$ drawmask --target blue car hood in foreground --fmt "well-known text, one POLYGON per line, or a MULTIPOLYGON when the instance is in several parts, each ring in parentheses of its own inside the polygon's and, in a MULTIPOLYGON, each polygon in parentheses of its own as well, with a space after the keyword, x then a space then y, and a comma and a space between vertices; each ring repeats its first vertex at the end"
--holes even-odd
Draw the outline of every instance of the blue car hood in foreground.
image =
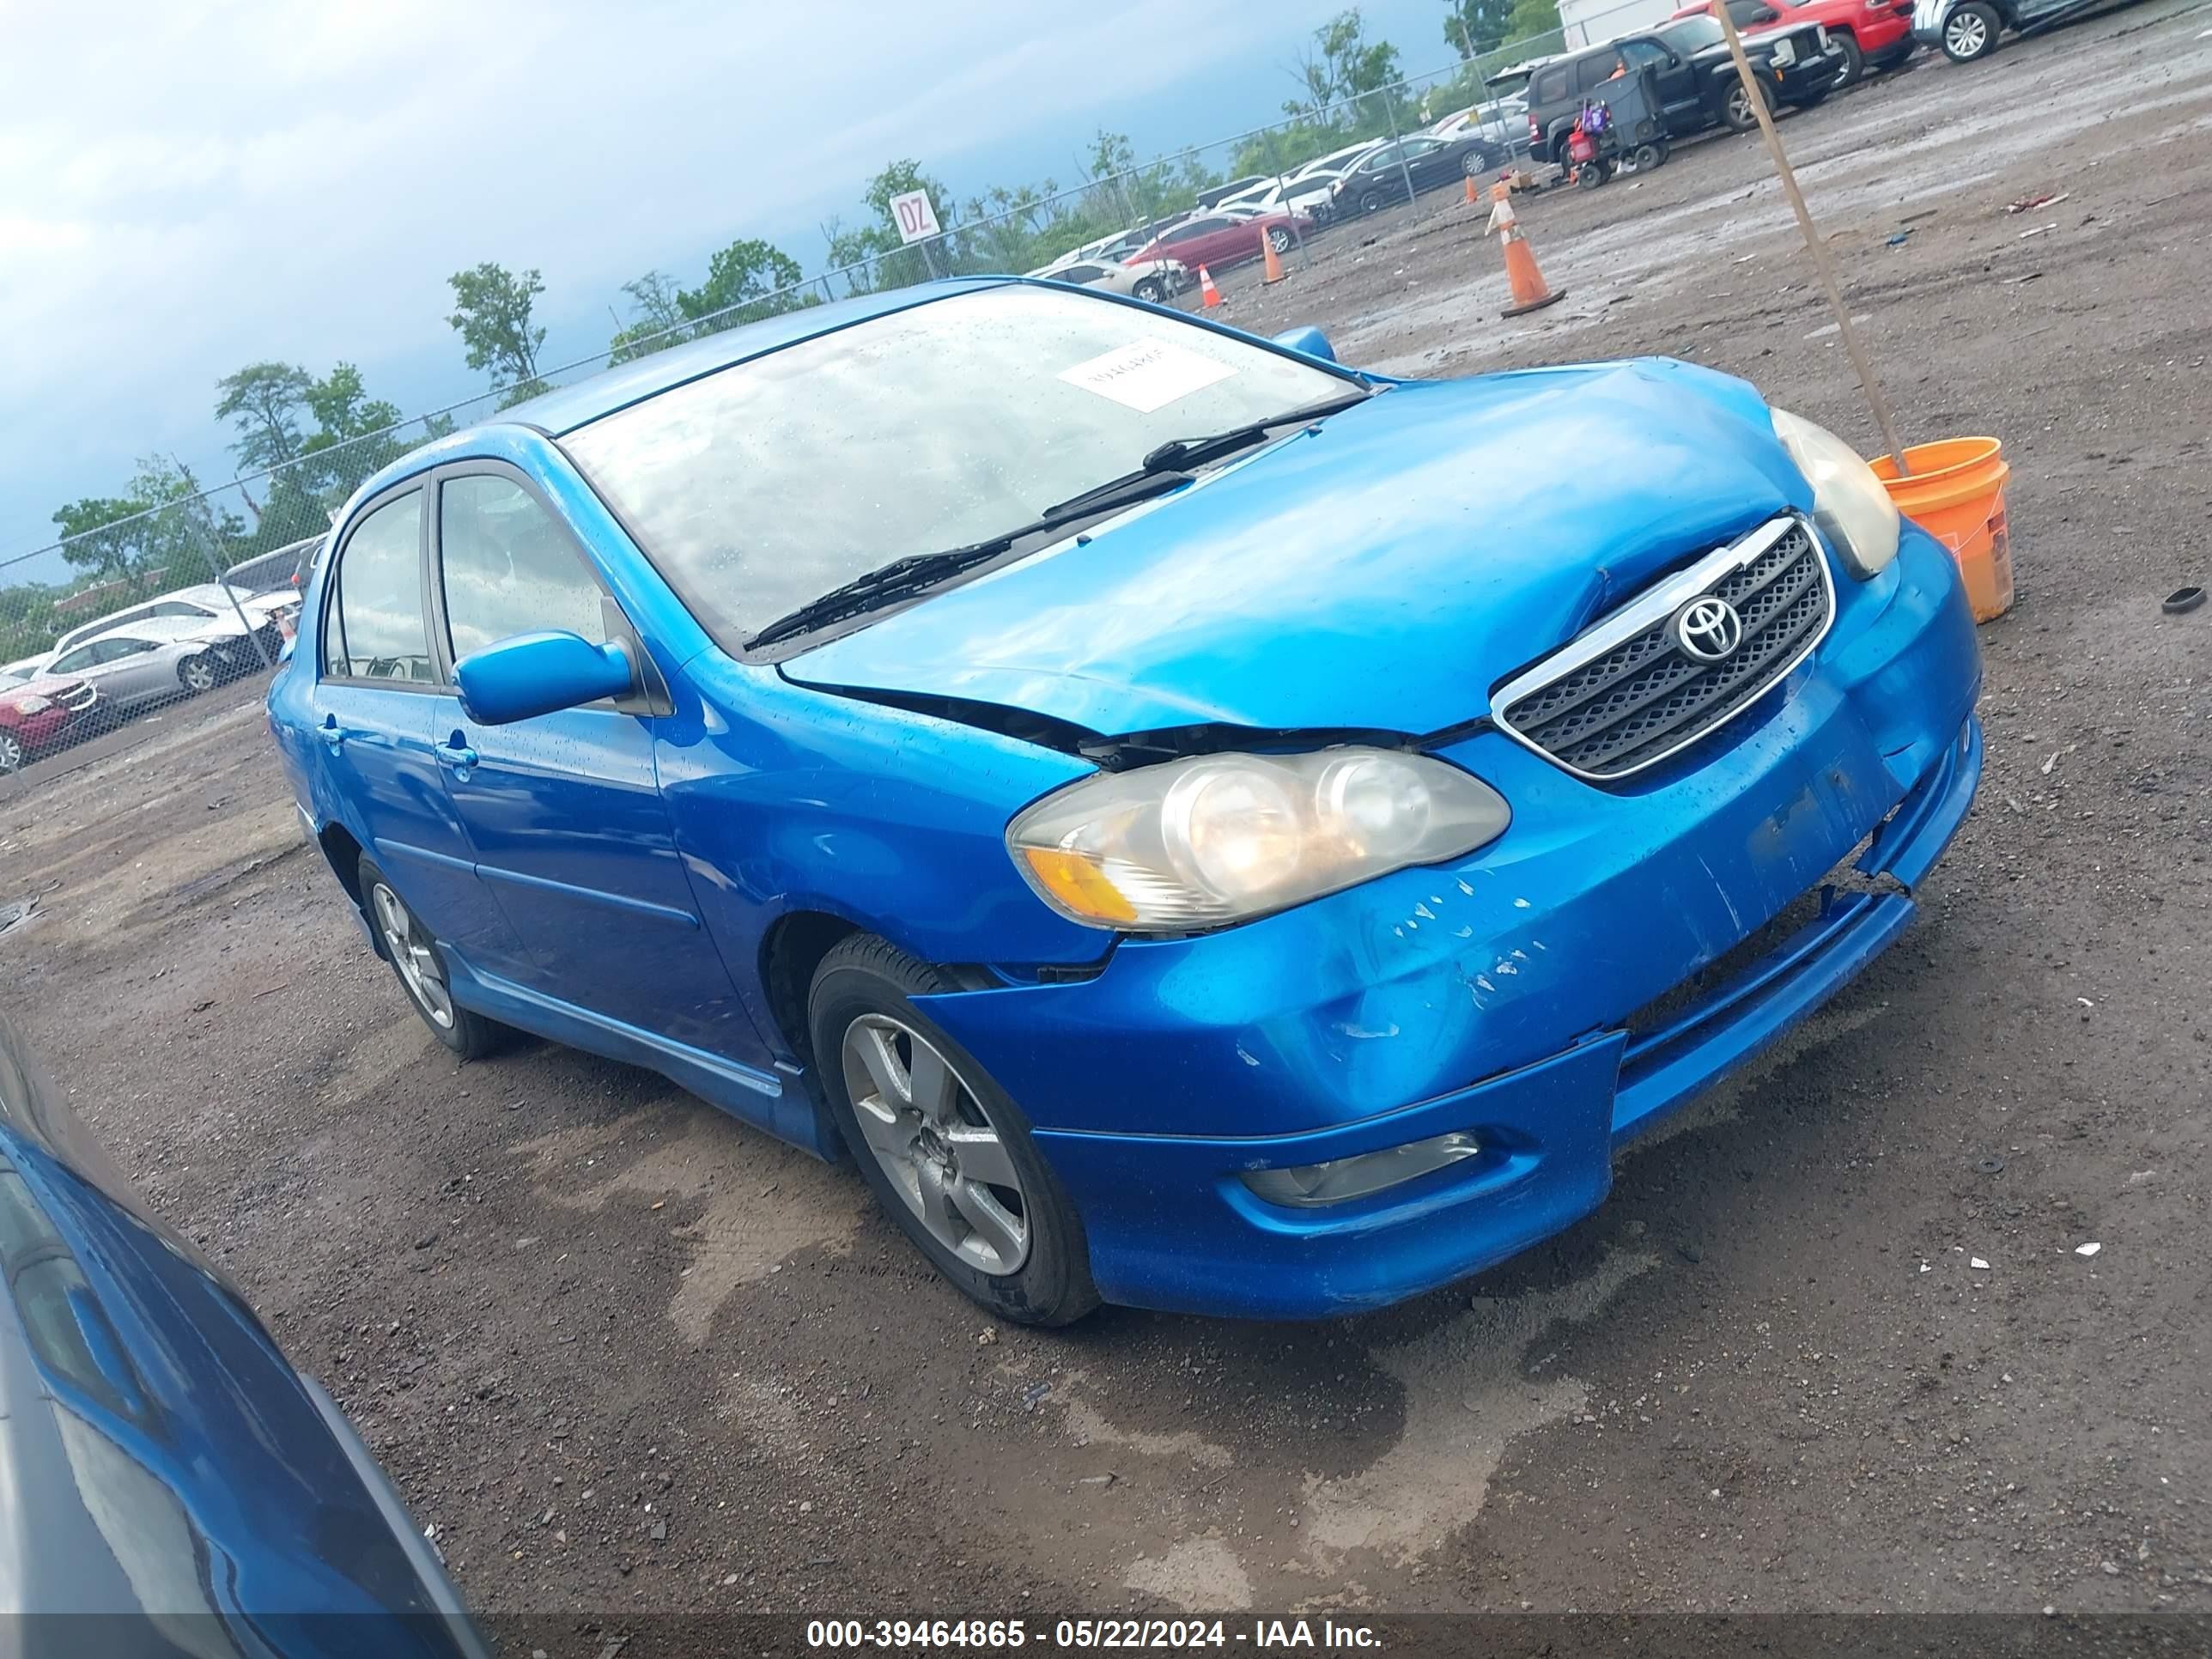
POLYGON ((823 688, 957 699, 1026 709, 1110 735, 1212 722, 1275 729, 1358 728, 1422 734, 1481 716, 1494 683, 1564 641, 1652 578, 1790 507, 1810 507, 1810 490, 1774 437, 1764 404, 1745 383, 1681 362, 1644 361, 1401 385, 1097 532, 955 587, 784 663, 791 679, 823 688))

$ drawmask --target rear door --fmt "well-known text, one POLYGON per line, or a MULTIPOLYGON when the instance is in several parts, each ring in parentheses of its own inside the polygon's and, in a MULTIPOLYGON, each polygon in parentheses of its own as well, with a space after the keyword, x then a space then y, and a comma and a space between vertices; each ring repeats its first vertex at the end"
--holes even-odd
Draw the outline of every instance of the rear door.
POLYGON ((517 948, 503 918, 476 877, 469 847, 432 750, 437 686, 429 646, 424 569, 425 490, 418 481, 389 493, 352 522, 325 589, 316 682, 310 698, 318 764, 341 820, 375 859, 398 892, 435 936, 471 964, 510 957, 517 948))
POLYGON ((641 684, 636 695, 493 727, 470 720, 450 684, 451 664, 517 634, 561 629, 596 642, 627 639, 634 662, 648 661, 631 628, 560 518, 517 471, 474 463, 438 472, 433 628, 448 683, 433 700, 443 783, 472 846, 477 870, 523 947, 510 973, 529 989, 659 1036, 724 1054, 750 1051, 756 1038, 715 945, 704 927, 658 786, 654 754, 655 693, 641 684))

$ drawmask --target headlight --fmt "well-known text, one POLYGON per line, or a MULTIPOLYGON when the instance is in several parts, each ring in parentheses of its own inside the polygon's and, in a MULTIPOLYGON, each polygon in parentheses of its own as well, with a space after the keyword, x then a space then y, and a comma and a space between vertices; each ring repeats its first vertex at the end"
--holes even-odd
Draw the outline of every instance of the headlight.
POLYGON ((1294 756, 1210 755, 1082 780, 1028 807, 1010 823, 1006 841, 1015 862, 1044 900, 1061 915, 1087 925, 1138 933, 1184 933, 1235 922, 1297 903, 1394 871, 1461 855, 1497 837, 1510 822, 1510 808, 1493 789, 1443 762, 1393 750, 1350 746, 1294 756))
POLYGON ((1771 50, 1771 61, 1775 66, 1786 67, 1794 63, 1796 54, 1793 42, 1785 38, 1774 43, 1771 50))
POLYGON ((1871 468, 1841 439, 1817 425, 1777 408, 1769 410, 1776 434, 1814 489, 1815 521, 1855 578, 1864 580, 1876 574, 1893 561, 1899 545, 1899 514, 1887 490, 1871 468))
POLYGON ((44 712, 53 706, 52 699, 34 694, 21 697, 15 700, 13 706, 18 714, 27 716, 44 712))

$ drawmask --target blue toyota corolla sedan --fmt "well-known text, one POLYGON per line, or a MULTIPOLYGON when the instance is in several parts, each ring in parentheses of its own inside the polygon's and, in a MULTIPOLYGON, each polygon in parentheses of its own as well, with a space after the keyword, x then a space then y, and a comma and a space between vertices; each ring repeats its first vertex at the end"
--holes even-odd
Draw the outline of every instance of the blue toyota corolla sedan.
POLYGON ((948 1279, 1006 1319, 1060 1323, 1105 1301, 1208 1313, 1304 1318, 1375 1307, 1468 1274, 1568 1225, 1605 1196, 1613 1150, 1820 1004, 1899 934, 1978 781, 1978 649, 1954 568, 1843 442, 1718 373, 1652 359, 1419 383, 1346 370, 1310 329, 1273 342, 1100 293, 994 278, 915 288, 794 313, 629 363, 428 445, 371 479, 344 511, 269 710, 307 828, 430 1030, 465 1057, 516 1027, 647 1066, 824 1158, 850 1153, 889 1212, 948 1279))

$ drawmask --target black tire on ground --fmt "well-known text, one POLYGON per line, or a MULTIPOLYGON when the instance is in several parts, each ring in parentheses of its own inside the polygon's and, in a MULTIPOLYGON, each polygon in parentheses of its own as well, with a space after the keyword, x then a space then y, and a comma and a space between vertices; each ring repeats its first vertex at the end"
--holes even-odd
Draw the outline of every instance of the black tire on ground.
POLYGON ((1390 204, 1391 198, 1380 190, 1370 187, 1363 193, 1359 199, 1359 207, 1362 213, 1374 213, 1381 210, 1390 204))
POLYGON ((1270 228, 1267 234, 1268 242, 1279 254, 1290 252, 1293 240, 1288 227, 1277 226, 1270 228))
POLYGON ((1844 68, 1831 85, 1831 90, 1843 90, 1858 83, 1866 72, 1866 60, 1854 37, 1847 33, 1832 35, 1832 42, 1844 57, 1844 68))
POLYGON ((1139 280, 1133 286, 1133 291, 1134 297, 1149 303, 1158 304, 1165 298, 1165 290, 1160 281, 1153 277, 1146 277, 1139 280))
MULTIPOLYGON (((1758 119, 1740 79, 1733 79, 1724 94, 1722 113, 1723 122, 1730 131, 1740 134, 1753 130, 1758 125, 1758 119)), ((1775 101, 1772 94, 1761 82, 1760 94, 1771 113, 1775 101)))
POLYGON ((823 1099, 868 1185, 884 1210, 946 1279, 992 1314, 1016 1323, 1056 1327, 1080 1318, 1098 1304, 1081 1222, 1057 1178, 1036 1149, 1025 1116, 976 1061, 912 1000, 952 987, 937 970, 872 935, 852 936, 831 950, 815 973, 808 1004, 809 1036, 823 1099), (912 1096, 915 1036, 934 1050, 953 1079, 948 1116, 933 1121, 919 1110, 873 1116, 878 1139, 905 1134, 908 1157, 879 1154, 862 1127, 848 1077, 847 1039, 852 1034, 865 1051, 868 1023, 882 1034, 912 1096), (922 1211, 938 1206, 941 1227, 964 1226, 983 1185, 1002 1224, 1010 1217, 1022 1226, 1023 1250, 1012 1271, 989 1271, 962 1253, 991 1237, 981 1226, 956 1246, 941 1238, 922 1211), (993 1142, 1019 1184, 1011 1188, 959 1171, 969 1153, 952 1143, 963 1133, 993 1142), (951 1136, 922 1125, 950 1122, 951 1136), (915 1189, 895 1183, 893 1164, 915 1189))
POLYGON ((25 763, 25 751, 20 741, 12 732, 0 729, 0 776, 6 776, 19 769, 25 763))
POLYGON ((357 864, 358 888, 370 927, 377 937, 380 951, 392 966, 410 1005, 438 1041, 464 1060, 478 1060, 494 1053, 507 1041, 509 1030, 458 1004, 445 989, 449 981, 444 957, 435 937, 398 894, 389 878, 371 857, 364 854, 357 864), (395 922, 404 918, 404 930, 395 939, 395 922))
POLYGON ((204 652, 185 658, 178 665, 178 680, 187 694, 199 694, 212 689, 221 678, 221 665, 212 652, 204 652))
POLYGON ((1637 147, 1633 154, 1634 169, 1639 173, 1653 169, 1663 164, 1665 154, 1661 146, 1655 143, 1648 143, 1637 147))
POLYGON ((1462 170, 1465 176, 1480 178, 1488 173, 1496 166, 1496 160, 1486 149, 1479 146, 1467 150, 1462 158, 1462 170))
POLYGON ((1608 165, 1603 159, 1596 159, 1581 164, 1576 174, 1577 184, 1583 189, 1595 189, 1607 183, 1611 173, 1608 165))
POLYGON ((1985 0, 1966 0, 1950 11, 1942 27, 1942 47, 1947 58, 1955 63, 1970 63, 1988 56, 1997 48, 2002 21, 1996 9, 1985 0))

